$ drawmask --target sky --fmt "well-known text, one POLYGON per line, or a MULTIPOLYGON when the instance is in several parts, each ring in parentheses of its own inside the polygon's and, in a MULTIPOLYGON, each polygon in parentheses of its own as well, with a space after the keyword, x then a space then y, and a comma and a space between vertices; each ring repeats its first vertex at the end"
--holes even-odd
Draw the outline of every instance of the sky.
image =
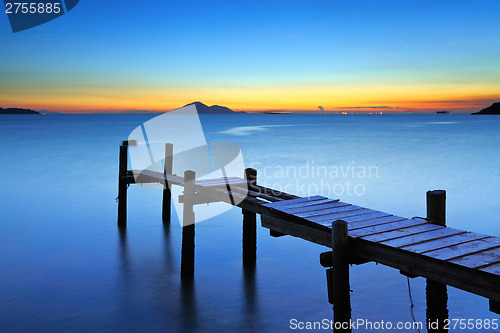
POLYGON ((226 106, 234 110, 252 111, 273 110, 317 110, 319 105, 329 111, 429 112, 437 111, 469 112, 478 110, 500 100, 500 28, 498 24, 500 0, 431 0, 303 1, 253 0, 212 1, 128 0, 81 0, 73 10, 50 22, 22 32, 12 33, 5 10, 0 13, 0 107, 18 107, 74 113, 102 111, 111 112, 133 110, 169 111, 195 101, 226 106))

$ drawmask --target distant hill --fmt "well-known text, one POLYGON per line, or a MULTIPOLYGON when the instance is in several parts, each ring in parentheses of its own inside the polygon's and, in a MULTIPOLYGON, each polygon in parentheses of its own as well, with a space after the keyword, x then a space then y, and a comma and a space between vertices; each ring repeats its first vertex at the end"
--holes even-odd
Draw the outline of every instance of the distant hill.
POLYGON ((489 115, 494 114, 500 114, 500 102, 495 102, 497 103, 494 103, 490 106, 481 110, 481 111, 474 113, 471 114, 473 115, 478 115, 485 114, 489 115))
POLYGON ((186 105, 184 106, 195 105, 197 110, 198 114, 227 114, 246 113, 244 112, 236 112, 226 107, 217 105, 210 106, 210 107, 200 102, 194 102, 186 105))
POLYGON ((41 114, 38 112, 30 109, 16 108, 0 108, 0 114, 41 114))

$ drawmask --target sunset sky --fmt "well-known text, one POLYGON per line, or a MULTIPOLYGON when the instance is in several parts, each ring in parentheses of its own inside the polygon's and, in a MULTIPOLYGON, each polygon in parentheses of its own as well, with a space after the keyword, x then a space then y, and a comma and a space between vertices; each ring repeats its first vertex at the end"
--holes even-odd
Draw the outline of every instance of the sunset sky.
POLYGON ((427 112, 441 110, 460 112, 476 111, 500 99, 500 29, 498 23, 500 1, 418 0, 314 1, 236 0, 230 1, 108 0, 104 1, 82 0, 72 11, 46 24, 22 32, 12 33, 4 9, 0 15, 0 107, 20 107, 66 112, 145 110, 166 111, 195 101, 226 106, 234 110, 315 110, 321 105, 326 110, 363 110, 427 112))

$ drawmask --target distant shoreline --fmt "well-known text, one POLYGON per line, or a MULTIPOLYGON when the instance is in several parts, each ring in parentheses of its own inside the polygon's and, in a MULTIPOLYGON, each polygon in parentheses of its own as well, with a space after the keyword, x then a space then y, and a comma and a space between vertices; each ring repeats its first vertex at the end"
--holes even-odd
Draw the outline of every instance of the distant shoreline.
POLYGON ((0 114, 23 114, 40 115, 40 113, 36 111, 30 109, 18 108, 0 108, 0 114))

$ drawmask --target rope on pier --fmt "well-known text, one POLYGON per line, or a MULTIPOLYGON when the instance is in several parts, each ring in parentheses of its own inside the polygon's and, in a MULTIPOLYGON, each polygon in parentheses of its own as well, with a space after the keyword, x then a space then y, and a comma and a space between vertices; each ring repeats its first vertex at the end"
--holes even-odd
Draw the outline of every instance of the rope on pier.
MULTIPOLYGON (((410 278, 408 276, 407 278, 408 290, 410 302, 410 309, 413 320, 414 323, 416 324, 416 319, 414 313, 414 305, 411 292, 410 278)), ((414 326, 419 333, 421 333, 417 325, 414 325, 414 326)))

